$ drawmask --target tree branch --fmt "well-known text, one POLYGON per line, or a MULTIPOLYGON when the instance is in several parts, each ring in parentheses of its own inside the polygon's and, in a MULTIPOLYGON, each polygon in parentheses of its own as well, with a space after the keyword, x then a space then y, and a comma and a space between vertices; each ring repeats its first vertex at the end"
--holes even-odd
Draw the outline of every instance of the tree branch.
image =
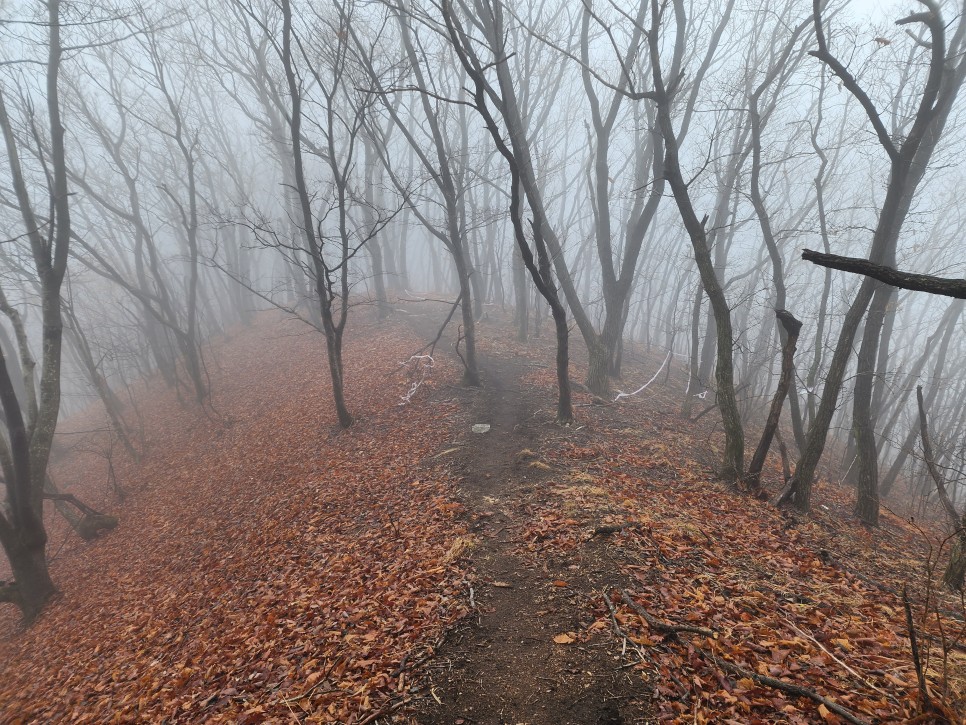
POLYGON ((904 272, 874 263, 866 259, 841 256, 803 249, 802 259, 821 266, 871 277, 894 287, 957 298, 966 300, 966 279, 956 279, 904 272))

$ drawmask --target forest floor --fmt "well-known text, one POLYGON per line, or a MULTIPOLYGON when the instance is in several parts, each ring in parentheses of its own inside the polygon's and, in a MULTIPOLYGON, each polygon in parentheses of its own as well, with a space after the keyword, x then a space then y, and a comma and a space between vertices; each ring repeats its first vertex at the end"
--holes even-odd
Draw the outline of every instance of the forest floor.
POLYGON ((483 359, 483 390, 467 394, 471 425, 489 425, 485 433, 470 432, 452 455, 451 469, 460 477, 459 495, 471 528, 474 596, 470 616, 451 632, 428 668, 431 700, 425 700, 418 721, 443 725, 459 722, 610 725, 645 721, 649 713, 650 690, 639 674, 621 665, 620 644, 606 631, 582 638, 595 619, 587 603, 601 592, 626 583, 608 557, 605 544, 595 542, 576 555, 560 554, 536 560, 519 547, 535 519, 535 509, 547 506, 554 472, 536 453, 550 438, 568 434, 554 424, 554 409, 542 391, 527 388, 522 380, 530 365, 519 354, 490 352, 483 359))
MULTIPOLYGON (((712 413, 690 422, 680 417, 681 373, 673 368, 640 394, 613 404, 578 392, 576 423, 556 425, 551 340, 518 344, 505 320, 485 320, 480 329, 484 384, 479 390, 459 386, 460 365, 445 337, 431 367, 409 357, 432 338, 446 311, 441 305, 407 304, 388 325, 357 312, 346 347, 347 395, 358 422, 339 433, 332 413, 321 336, 269 314, 208 352, 214 405, 202 412, 153 381, 133 396, 144 428, 145 456, 135 463, 109 444, 97 411, 65 421, 61 436, 67 451, 52 471, 60 487, 121 518, 121 527, 90 544, 82 543, 57 517, 50 517, 52 572, 62 594, 30 629, 23 631, 11 610, 0 612, 0 722, 91 722, 588 723, 683 722, 783 723, 842 722, 836 708, 858 722, 911 722, 923 712, 901 594, 908 587, 929 692, 950 722, 963 721, 963 604, 936 590, 938 533, 886 510, 880 528, 869 531, 850 517, 850 493, 826 481, 816 486, 814 515, 796 518, 721 485, 713 473, 719 438, 712 413), (108 480, 108 458, 126 495, 121 502, 108 480)), ((628 351, 624 377, 630 390, 652 377, 662 361, 628 351)), ((772 460, 767 471, 773 492, 782 474, 772 460)))

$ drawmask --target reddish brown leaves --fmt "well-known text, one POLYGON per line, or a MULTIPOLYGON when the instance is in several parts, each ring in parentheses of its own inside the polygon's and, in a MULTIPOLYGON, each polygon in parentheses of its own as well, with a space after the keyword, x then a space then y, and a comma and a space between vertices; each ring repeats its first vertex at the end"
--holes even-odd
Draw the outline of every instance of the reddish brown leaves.
MULTIPOLYGON (((900 518, 886 513, 881 529, 870 533, 850 518, 849 492, 821 483, 812 519, 795 521, 769 505, 729 491, 716 481, 709 464, 715 463, 712 414, 696 426, 677 417, 678 393, 657 387, 646 396, 614 407, 584 405, 575 432, 549 438, 536 454, 560 471, 544 484, 549 497, 532 511, 532 519, 521 535, 519 547, 532 553, 535 565, 549 557, 576 556, 593 541, 607 546, 617 573, 635 583, 630 589, 636 602, 663 622, 714 629, 714 639, 685 632, 670 635, 656 630, 615 596, 618 623, 630 642, 642 647, 656 664, 659 718, 663 722, 843 722, 823 705, 793 697, 728 672, 720 661, 811 689, 869 721, 901 722, 919 715, 920 708, 901 606, 896 595, 904 581, 924 583, 922 568, 926 555, 921 537, 900 518)), ((936 617, 929 626, 933 631, 933 665, 928 678, 938 692, 942 673, 936 617)), ((613 632, 609 611, 598 597, 593 629, 613 632)), ((553 379, 543 370, 536 370, 527 382, 552 392, 553 379)), ((946 641, 955 641, 964 625, 946 618, 946 641)), ((780 475, 774 460, 772 475, 780 475)))
MULTIPOLYGON (((456 561, 444 558, 464 531, 451 498, 453 484, 440 469, 422 467, 422 462, 444 445, 447 429, 437 421, 453 411, 453 404, 425 405, 434 383, 429 380, 416 395, 424 405, 396 406, 404 381, 387 375, 418 343, 381 327, 356 332, 347 347, 348 394, 360 422, 347 433, 336 434, 326 379, 322 338, 274 318, 216 348, 214 416, 180 406, 170 392, 153 388, 141 396, 150 450, 142 467, 115 460, 130 494, 125 504, 107 503, 122 518, 120 529, 90 546, 68 545, 52 568, 64 595, 25 635, 14 634, 15 621, 7 611, 0 695, 3 717, 46 722, 162 721, 223 722, 291 721, 293 714, 317 721, 354 722, 410 697, 410 665, 433 644, 445 626, 463 614, 465 598, 456 561)), ((90 498, 102 493, 102 473, 95 458, 74 454, 69 485, 90 498)), ((442 364, 432 373, 436 380, 456 373, 442 364)), ((52 542, 63 540, 64 530, 54 521, 52 542)))

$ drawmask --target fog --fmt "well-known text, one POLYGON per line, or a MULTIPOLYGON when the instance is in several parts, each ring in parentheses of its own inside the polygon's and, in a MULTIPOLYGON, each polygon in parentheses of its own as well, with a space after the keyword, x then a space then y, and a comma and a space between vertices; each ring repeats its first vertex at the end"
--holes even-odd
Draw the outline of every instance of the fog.
POLYGON ((97 404, 105 409, 112 438, 136 457, 141 449, 127 391, 148 379, 177 390, 185 405, 213 407, 208 344, 277 309, 320 333, 319 375, 330 379, 337 418, 346 429, 354 423, 354 401, 344 393, 342 351, 357 315, 374 314, 390 323, 405 300, 443 298, 455 306, 465 384, 481 383, 476 347, 480 319, 510 314, 518 340, 556 335, 559 422, 573 421, 571 386, 607 400, 646 381, 623 377, 626 359, 667 364, 686 382, 681 414, 693 417, 714 403, 724 437, 719 472, 725 480, 742 483, 782 374, 782 349, 790 335, 774 314, 785 309, 802 323, 781 420, 794 469, 780 502, 805 513, 819 503, 810 493, 821 464, 855 489, 856 515, 876 526, 882 498, 912 504, 938 495, 921 458, 918 385, 952 506, 961 508, 966 464, 966 331, 962 299, 893 287, 869 277, 803 261, 803 250, 869 261, 882 268, 962 281, 966 274, 962 82, 966 75, 964 7, 952 2, 827 4, 816 24, 811 4, 791 0, 645 3, 386 0, 382 2, 238 1, 98 3, 0 3, 0 117, 5 149, 0 162, 0 350, 5 361, 0 381, 6 428, 0 451, 7 492, 0 537, 25 596, 24 612, 37 613, 52 589, 45 571, 36 571, 47 469, 58 421, 97 404))

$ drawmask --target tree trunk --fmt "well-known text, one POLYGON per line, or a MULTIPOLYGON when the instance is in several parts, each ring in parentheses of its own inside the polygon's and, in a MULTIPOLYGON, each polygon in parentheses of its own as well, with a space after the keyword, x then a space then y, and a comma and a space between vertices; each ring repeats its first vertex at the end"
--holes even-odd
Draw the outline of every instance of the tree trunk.
POLYGON ((526 277, 526 270, 522 256, 519 249, 515 247, 512 256, 512 268, 515 298, 515 318, 517 329, 517 341, 526 342, 529 337, 529 311, 528 307, 529 293, 526 277))
POLYGON ((465 345, 463 383, 467 385, 477 387, 481 384, 476 354, 475 337, 475 323, 472 287, 469 270, 463 257, 454 253, 454 260, 456 264, 459 287, 461 298, 461 311, 463 327, 463 340, 465 345))
POLYGON ((596 395, 605 395, 608 390, 608 375, 610 364, 611 352, 600 335, 595 335, 591 342, 587 343, 589 360, 586 385, 589 390, 596 395))
MULTIPOLYGON (((370 258, 372 275, 376 293, 376 298, 379 320, 384 322, 390 315, 391 310, 387 294, 383 252, 380 240, 374 236, 366 241, 366 249, 370 258)), ((374 141, 365 133, 361 133, 364 153, 364 202, 363 213, 371 229, 375 229, 376 225, 375 210, 376 206, 375 183, 375 178, 378 161, 378 155, 373 147, 374 141)))
POLYGON ((342 340, 341 332, 336 330, 332 322, 331 313, 323 316, 328 364, 333 391, 333 398, 339 424, 344 429, 351 427, 354 421, 345 402, 342 356, 342 340))
POLYGON ((783 349, 782 366, 780 378, 760 441, 752 458, 746 479, 751 490, 757 495, 761 489, 761 472, 773 437, 777 431, 784 401, 790 388, 794 370, 794 355, 802 323, 789 313, 780 309, 776 314, 787 336, 783 349))
MULTIPOLYGON (((953 541, 950 553, 950 558, 943 575, 943 585, 951 591, 962 591, 966 577, 966 542, 961 532, 953 541)), ((960 532, 966 530, 966 512, 959 524, 960 532)))
POLYGON ((12 598, 6 601, 13 601, 20 609, 27 624, 33 622, 57 591, 49 574, 45 553, 46 535, 40 543, 16 545, 6 550, 16 585, 12 592, 12 598))
POLYGON ((701 309, 704 293, 699 280, 696 288, 692 306, 691 317, 689 356, 689 378, 681 413, 683 417, 690 418, 692 411, 694 397, 700 394, 706 389, 699 377, 699 356, 701 309))
POLYGON ((881 284, 874 293, 863 335, 863 340, 859 350, 853 404, 853 429, 855 438, 857 459, 857 499, 854 513, 866 525, 877 526, 879 515, 878 461, 875 433, 876 420, 872 408, 872 400, 876 363, 876 354, 880 345, 880 336, 892 290, 881 284))
POLYGON ((569 424, 573 421, 572 398, 569 377, 569 332, 566 313, 562 305, 558 303, 551 308, 555 325, 557 346, 556 357, 556 366, 558 389, 557 422, 564 424, 569 424))
POLYGON ((928 471, 934 482, 955 539, 951 552, 949 562, 943 576, 944 584, 953 591, 962 589, 966 572, 966 511, 960 519, 949 496, 944 478, 936 463, 928 428, 928 424, 921 386, 917 386, 917 399, 920 429, 923 451, 923 457, 928 471))
MULTIPOLYGON (((49 575, 45 555, 47 536, 43 523, 43 479, 37 491, 32 490, 36 477, 32 473, 34 458, 21 410, 7 367, 5 358, 0 350, 0 405, 3 409, 9 443, 9 460, 4 456, 4 474, 9 505, 9 514, 0 514, 0 540, 7 555, 16 585, 5 590, 9 595, 6 600, 19 606, 26 622, 33 621, 56 590, 49 575)), ((50 447, 48 442, 43 460, 45 473, 50 447)))
MULTIPOLYGON (((875 110, 873 103, 854 77, 828 50, 819 0, 814 1, 815 36, 819 49, 811 53, 830 68, 853 96, 862 103, 877 137, 890 159, 890 176, 871 244, 868 261, 878 266, 894 258, 899 235, 912 203, 916 191, 944 129, 951 108, 966 75, 966 62, 947 60, 943 19, 935 11, 909 17, 927 27, 933 42, 927 45, 930 53, 929 73, 919 100, 919 108, 909 130, 898 147, 875 110)), ((856 332, 879 284, 870 277, 865 277, 843 323, 830 366, 818 411, 809 429, 807 442, 793 480, 779 499, 779 503, 789 503, 802 512, 809 511, 812 484, 838 400, 856 332)), ((951 50, 959 56, 959 47, 951 50)), ((875 447, 873 439, 871 449, 874 455, 875 447)))
MULTIPOLYGON (((734 386, 733 348, 734 342, 730 308, 716 273, 708 245, 704 222, 697 218, 687 185, 680 167, 678 142, 671 119, 671 104, 661 72, 659 43, 656 32, 652 32, 649 41, 659 123, 665 143, 665 173, 690 239, 704 290, 709 298, 714 317, 717 346, 717 356, 715 369, 716 397, 722 420, 725 436, 725 442, 720 474, 725 481, 736 482, 743 473, 744 437, 734 386)), ((656 3, 653 7, 653 22, 655 29, 660 23, 656 3)))

